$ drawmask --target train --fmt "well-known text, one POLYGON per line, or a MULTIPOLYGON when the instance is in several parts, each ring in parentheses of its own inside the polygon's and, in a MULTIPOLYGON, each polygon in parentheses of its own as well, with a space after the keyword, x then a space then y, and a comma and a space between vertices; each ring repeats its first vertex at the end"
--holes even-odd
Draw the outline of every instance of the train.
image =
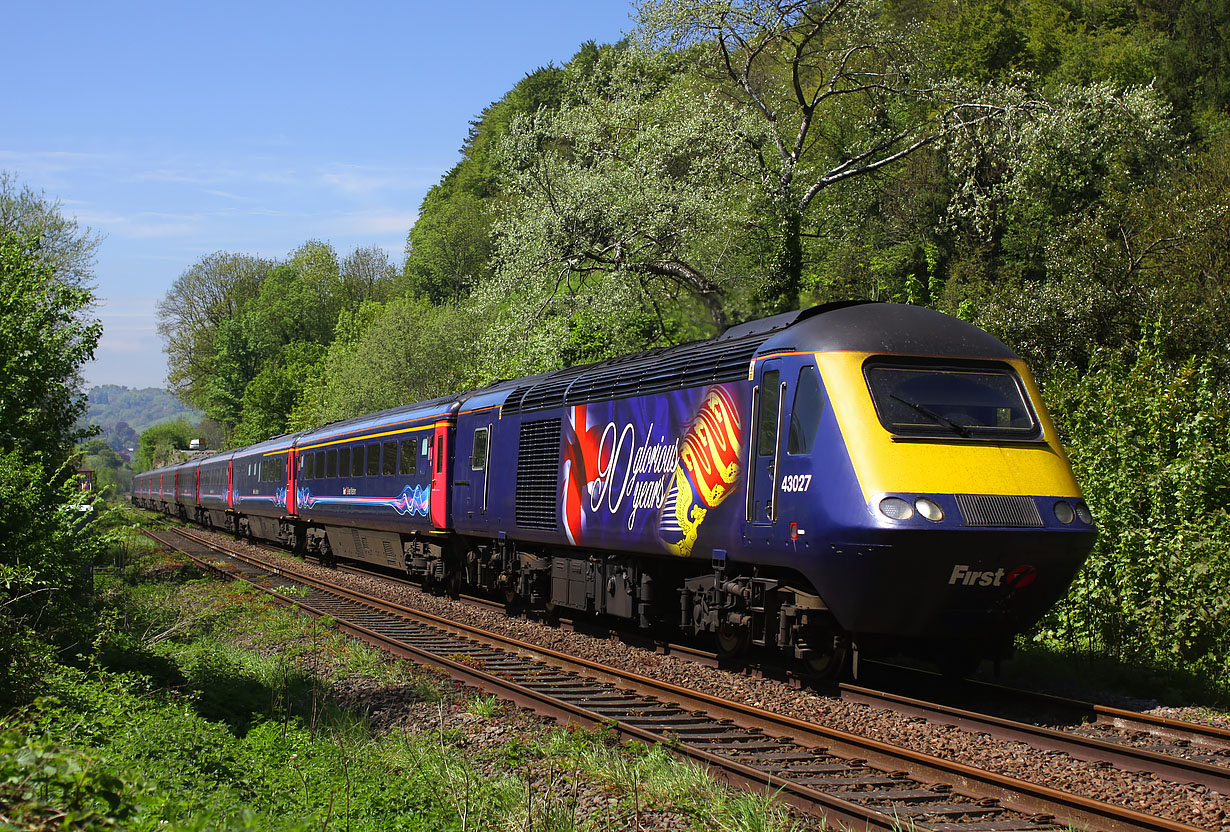
POLYGON ((1066 591, 1096 540, 1095 525, 1027 365, 1000 340, 964 321, 921 306, 848 300, 734 325, 717 337, 544 373, 330 424, 136 475, 131 496, 136 505, 331 561, 361 561, 405 573, 435 592, 484 592, 516 607, 618 620, 656 635, 668 633, 701 639, 725 658, 772 650, 817 677, 836 676, 862 656, 909 655, 963 676, 984 660, 1010 656, 1015 636, 1029 629, 1066 591))

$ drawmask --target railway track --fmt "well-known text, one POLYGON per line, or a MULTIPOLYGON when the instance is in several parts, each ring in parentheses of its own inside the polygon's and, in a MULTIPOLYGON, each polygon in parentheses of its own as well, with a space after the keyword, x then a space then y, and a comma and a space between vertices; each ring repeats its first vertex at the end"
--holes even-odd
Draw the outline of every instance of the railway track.
POLYGON ((899 829, 906 827, 944 832, 1025 832, 1069 827, 1118 832, 1191 832, 1192 827, 844 732, 772 713, 494 634, 324 582, 285 566, 182 531, 149 533, 165 545, 185 552, 203 567, 235 579, 244 580, 313 615, 333 617, 342 629, 387 650, 445 670, 458 680, 565 723, 606 726, 631 739, 668 745, 676 754, 706 766, 729 782, 762 789, 797 807, 858 829, 899 829), (278 591, 293 586, 304 588, 291 595, 278 591))
MULTIPOLYGON (((1100 737, 1078 731, 1064 731, 898 694, 843 683, 840 687, 843 700, 884 708, 937 723, 953 725, 967 731, 985 733, 996 738, 1021 742, 1043 750, 1059 751, 1077 759, 1108 764, 1125 770, 1145 772, 1177 783, 1194 783, 1230 796, 1230 731, 1070 700, 1070 708, 1084 707, 1095 714, 1099 724, 1108 730, 1100 737), (1141 742, 1143 736, 1151 737, 1153 741, 1141 742)), ((1053 707, 1060 702, 1054 697, 1047 697, 1045 704, 1053 707)), ((1011 695, 1025 697, 1027 692, 1012 690, 1011 695)))

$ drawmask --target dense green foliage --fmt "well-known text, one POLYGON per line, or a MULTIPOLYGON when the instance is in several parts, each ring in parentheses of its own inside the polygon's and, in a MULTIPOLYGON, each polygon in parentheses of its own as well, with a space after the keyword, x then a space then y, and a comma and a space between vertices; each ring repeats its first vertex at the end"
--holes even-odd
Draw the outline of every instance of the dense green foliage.
POLYGON ((206 256, 181 274, 159 306, 159 329, 167 341, 170 387, 184 401, 204 411, 207 417, 223 426, 229 440, 239 445, 283 432, 304 386, 316 376, 328 346, 333 340, 339 314, 368 300, 383 300, 391 291, 396 273, 382 250, 362 247, 341 259, 328 243, 308 241, 282 262, 223 252, 206 256))
POLYGON ((61 281, 52 266, 45 264, 39 241, 26 242, 15 232, 0 231, 0 452, 16 451, 26 458, 41 460, 52 469, 65 458, 67 448, 83 433, 75 427, 78 418, 86 407, 85 398, 79 391, 77 369, 92 357, 102 330, 98 322, 84 318, 84 312, 94 300, 89 290, 61 281))
POLYGON ((136 455, 133 461, 133 471, 138 473, 172 463, 175 459, 173 452, 187 450, 193 438, 198 438, 199 432, 196 427, 186 421, 178 420, 154 425, 141 434, 136 455))
POLYGON ((89 566, 97 546, 86 525, 93 511, 71 480, 77 469, 71 456, 73 443, 89 431, 76 427, 85 406, 78 375, 79 367, 92 357, 102 329, 89 315, 93 297, 87 283, 94 242, 28 189, 16 190, 10 177, 0 175, 0 702, 22 687, 46 656, 50 643, 69 643, 79 631, 88 602, 89 566))
POLYGON ((1208 679, 1213 687, 1230 694, 1230 500, 1230 404, 1218 363, 1193 357, 1177 365, 1163 358, 1161 331, 1151 327, 1130 363, 1117 353, 1096 355, 1089 373, 1066 372, 1054 378, 1047 391, 1052 407, 1063 414, 1072 463, 1089 500, 1097 509, 1100 541, 1072 593, 1048 618, 1039 637, 1094 653, 1106 653, 1128 661, 1184 669, 1208 679))

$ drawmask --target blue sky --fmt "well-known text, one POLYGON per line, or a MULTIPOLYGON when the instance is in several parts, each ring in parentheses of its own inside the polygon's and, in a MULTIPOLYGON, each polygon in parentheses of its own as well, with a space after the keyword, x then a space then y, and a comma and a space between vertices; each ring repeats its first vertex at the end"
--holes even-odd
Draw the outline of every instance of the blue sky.
POLYGON ((62 212, 106 236, 97 257, 98 313, 106 328, 96 359, 83 372, 88 385, 163 386, 166 370, 154 307, 177 276, 206 253, 222 250, 281 257, 308 239, 328 240, 343 256, 358 245, 382 245, 400 262, 407 233, 425 193, 456 161, 471 120, 535 67, 566 62, 584 41, 613 42, 632 26, 628 0, 501 2, 203 3, 98 3, 7 0, 0 63, 7 86, 0 118, 0 168, 61 203, 62 212))

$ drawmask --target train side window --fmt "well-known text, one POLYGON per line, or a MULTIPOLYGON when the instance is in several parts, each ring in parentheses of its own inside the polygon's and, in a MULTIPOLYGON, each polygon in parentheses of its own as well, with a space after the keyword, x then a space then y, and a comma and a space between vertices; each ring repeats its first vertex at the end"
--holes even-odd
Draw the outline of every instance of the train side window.
POLYGON ((437 440, 435 459, 435 466, 436 473, 442 472, 444 459, 444 437, 440 436, 437 440))
POLYGON ((317 478, 326 478, 326 464, 325 451, 319 451, 315 453, 316 459, 315 465, 317 478))
POLYGON ((487 440, 488 428, 480 428, 475 431, 474 436, 471 460, 471 469, 477 471, 486 469, 487 459, 487 440))
POLYGON ((381 473, 386 476, 396 474, 397 452, 398 446, 396 441, 383 443, 383 452, 381 473))
POLYGON ((337 475, 337 451, 333 449, 327 450, 327 478, 335 478, 337 475))
POLYGON ((758 453, 763 456, 774 454, 777 443, 777 427, 780 392, 780 370, 771 370, 764 373, 761 391, 761 410, 759 418, 758 443, 758 453))
POLYGON ((314 468, 315 456, 311 453, 300 457, 302 475, 304 479, 312 479, 315 477, 314 468))
POLYGON ((790 417, 790 429, 786 451, 790 454, 807 454, 813 450, 823 407, 823 399, 817 369, 809 365, 801 368, 790 417))
POLYGON ((350 477, 350 447, 344 447, 339 449, 339 456, 338 477, 350 477))
POLYGON ((352 465, 351 472, 352 476, 359 477, 364 475, 365 471, 364 459, 365 453, 365 446, 359 445, 352 448, 352 465))
POLYGON ((429 474, 431 470, 431 457, 430 448, 431 450, 430 438, 424 437, 421 441, 419 466, 420 474, 429 474))
POLYGON ((377 476, 381 474, 380 443, 373 443, 367 446, 367 468, 366 472, 368 476, 377 476))
POLYGON ((400 443, 400 466, 399 473, 405 476, 412 475, 417 471, 418 449, 418 444, 417 440, 405 440, 400 443))

